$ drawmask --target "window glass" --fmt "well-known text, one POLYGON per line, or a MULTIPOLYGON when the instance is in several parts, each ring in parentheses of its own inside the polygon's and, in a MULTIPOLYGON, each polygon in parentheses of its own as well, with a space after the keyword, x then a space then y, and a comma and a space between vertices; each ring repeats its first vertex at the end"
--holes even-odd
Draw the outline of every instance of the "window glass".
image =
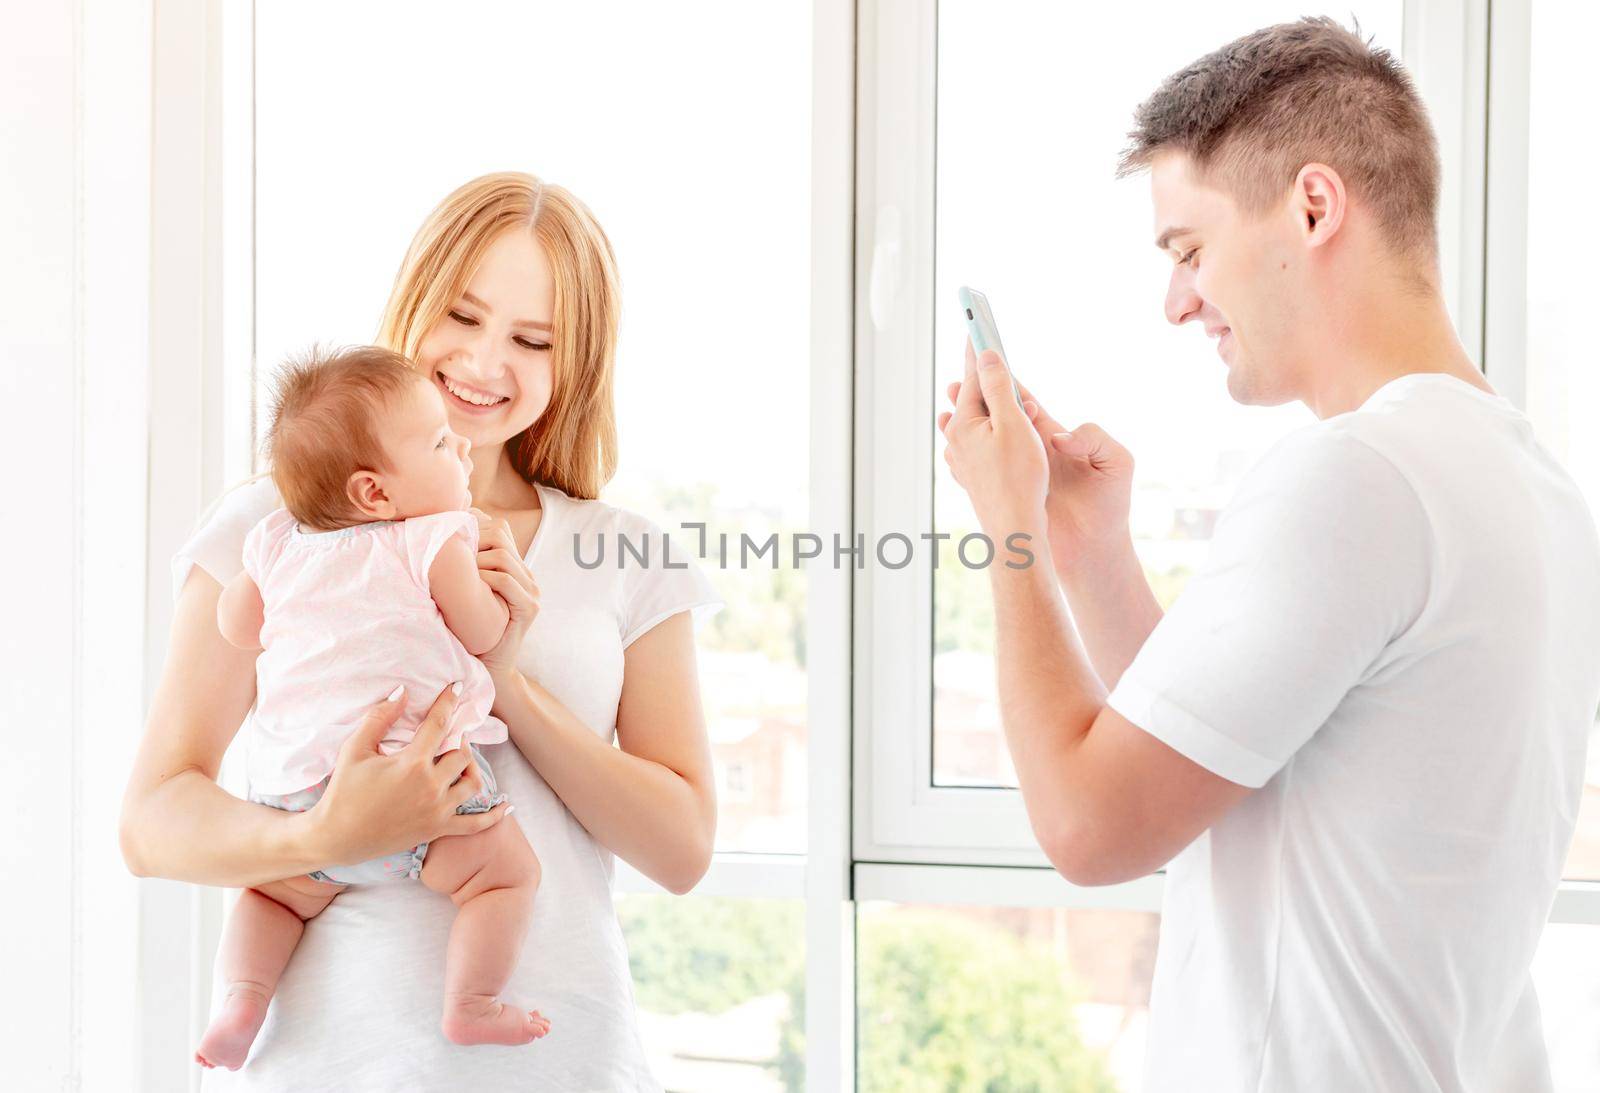
POLYGON ((1539 996, 1555 1091, 1600 1090, 1600 1013, 1600 928, 1589 924, 1551 924, 1546 927, 1533 964, 1532 973, 1539 996))
MULTIPOLYGON (((1255 28, 1301 17, 1302 7, 1282 0, 1240 0, 1199 6, 1183 0, 1132 5, 1042 5, 1019 0, 942 0, 938 28, 935 390, 938 409, 948 408, 943 389, 962 375, 965 326, 956 302, 962 284, 986 292, 1016 374, 1063 425, 1097 422, 1133 452, 1137 466, 1130 522, 1139 556, 1159 601, 1169 605, 1204 556, 1213 524, 1245 471, 1282 434, 1313 419, 1299 404, 1270 409, 1233 405, 1226 392, 1224 366, 1198 327, 1169 327, 1161 311, 1171 259, 1155 250, 1147 182, 1113 178, 1134 109, 1166 76, 1205 52, 1255 28)), ((1015 786, 1016 780, 1001 734, 994 690, 992 613, 987 574, 961 566, 953 544, 979 526, 964 493, 936 459, 935 524, 951 534, 934 579, 934 773, 937 784, 1015 786)), ((1399 53, 1401 0, 1373 0, 1352 6, 1364 32, 1399 53)))
POLYGON ((592 208, 615 245, 623 287, 623 320, 615 380, 622 466, 601 497, 656 519, 685 553, 698 551, 701 537, 680 521, 707 523, 709 552, 702 562, 727 604, 700 633, 699 662, 715 766, 729 802, 719 824, 719 850, 794 852, 805 850, 806 582, 802 571, 739 562, 738 537, 804 530, 808 512, 811 5, 751 5, 721 0, 685 6, 630 3, 540 5, 478 0, 444 9, 363 1, 331 5, 285 0, 259 6, 256 15, 256 334, 260 376, 314 341, 364 343, 374 339, 385 300, 411 236, 437 201, 466 180, 492 170, 521 169, 565 186, 592 208), (724 530, 734 545, 724 566, 715 545, 724 530))
POLYGON ((800 1093, 804 1087, 804 914, 798 900, 740 899, 639 894, 618 897, 618 913, 628 946, 642 1036, 656 1079, 674 1093, 800 1093))
POLYGON ((862 903, 857 916, 858 1089, 863 1093, 919 1089, 1046 1090, 1056 1093, 1131 1093, 1139 1088, 1159 917, 1153 913, 1098 909, 949 907, 862 903))
MULTIPOLYGON (((1570 210, 1583 207, 1590 199, 1591 181, 1600 171, 1600 154, 1588 133, 1593 130, 1590 44, 1600 32, 1600 8, 1542 2, 1532 7, 1531 28, 1527 257, 1527 410, 1541 442, 1562 461, 1586 496, 1592 512, 1600 512, 1600 432, 1593 423, 1600 414, 1600 368, 1596 368, 1588 255, 1583 247, 1574 245, 1570 210)), ((1566 872, 1569 877, 1600 880, 1600 727, 1591 731, 1582 806, 1566 872)))

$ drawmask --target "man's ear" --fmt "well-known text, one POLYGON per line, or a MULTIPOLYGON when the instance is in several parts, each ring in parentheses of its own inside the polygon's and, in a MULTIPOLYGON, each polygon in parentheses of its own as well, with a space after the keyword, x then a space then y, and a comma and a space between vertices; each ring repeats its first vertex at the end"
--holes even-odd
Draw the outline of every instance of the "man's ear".
POLYGON ((374 520, 386 520, 394 518, 396 507, 385 491, 382 476, 374 471, 363 469, 353 473, 347 480, 347 496, 358 512, 374 520))
POLYGON ((1342 179, 1334 169, 1323 163, 1312 162, 1304 165, 1298 173, 1291 192, 1290 205, 1298 220, 1304 242, 1310 246, 1323 246, 1338 233, 1348 208, 1347 194, 1342 179))

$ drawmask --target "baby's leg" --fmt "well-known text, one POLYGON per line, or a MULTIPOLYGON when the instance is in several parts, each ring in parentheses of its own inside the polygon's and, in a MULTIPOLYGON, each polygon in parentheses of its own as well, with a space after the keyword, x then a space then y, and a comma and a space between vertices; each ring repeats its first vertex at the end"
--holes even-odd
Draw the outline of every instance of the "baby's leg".
POLYGON ((518 958, 529 924, 540 873, 538 861, 517 823, 504 822, 472 835, 444 837, 430 843, 420 877, 430 889, 449 895, 458 908, 447 955, 444 1035, 457 1044, 526 1044, 548 1033, 550 1023, 536 1011, 526 1011, 502 1004, 498 998, 518 958))
POLYGON ((343 887, 303 876, 244 889, 226 926, 221 943, 221 971, 228 989, 222 1006, 205 1033, 196 1052, 196 1061, 208 1068, 219 1066, 235 1071, 242 1065, 265 1017, 272 994, 303 933, 304 923, 324 910, 343 887))

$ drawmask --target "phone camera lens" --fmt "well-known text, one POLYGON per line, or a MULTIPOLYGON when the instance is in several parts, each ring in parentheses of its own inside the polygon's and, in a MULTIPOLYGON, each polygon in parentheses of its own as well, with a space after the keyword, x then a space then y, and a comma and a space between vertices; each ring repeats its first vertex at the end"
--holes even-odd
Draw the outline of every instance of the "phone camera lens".
POLYGON ((973 319, 973 311, 968 307, 965 311, 966 317, 969 321, 973 319))

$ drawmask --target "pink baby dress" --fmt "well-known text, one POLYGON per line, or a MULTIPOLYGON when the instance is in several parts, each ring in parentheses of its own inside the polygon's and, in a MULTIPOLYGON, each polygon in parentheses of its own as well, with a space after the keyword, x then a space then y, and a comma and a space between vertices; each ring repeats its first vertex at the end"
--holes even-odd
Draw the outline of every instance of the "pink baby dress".
POLYGON ((264 604, 263 649, 256 662, 257 698, 247 726, 248 776, 252 794, 287 794, 315 785, 332 771, 339 747, 367 713, 399 684, 405 685, 405 708, 379 746, 386 755, 403 748, 442 689, 458 680, 464 685, 440 753, 469 743, 492 744, 507 740, 506 725, 490 714, 495 689, 486 669, 450 631, 429 590, 429 570, 443 544, 458 534, 475 553, 478 540, 477 518, 465 511, 451 511, 403 520, 365 523, 331 531, 304 532, 286 509, 275 510, 252 528, 243 545, 243 565, 261 591, 264 604))

